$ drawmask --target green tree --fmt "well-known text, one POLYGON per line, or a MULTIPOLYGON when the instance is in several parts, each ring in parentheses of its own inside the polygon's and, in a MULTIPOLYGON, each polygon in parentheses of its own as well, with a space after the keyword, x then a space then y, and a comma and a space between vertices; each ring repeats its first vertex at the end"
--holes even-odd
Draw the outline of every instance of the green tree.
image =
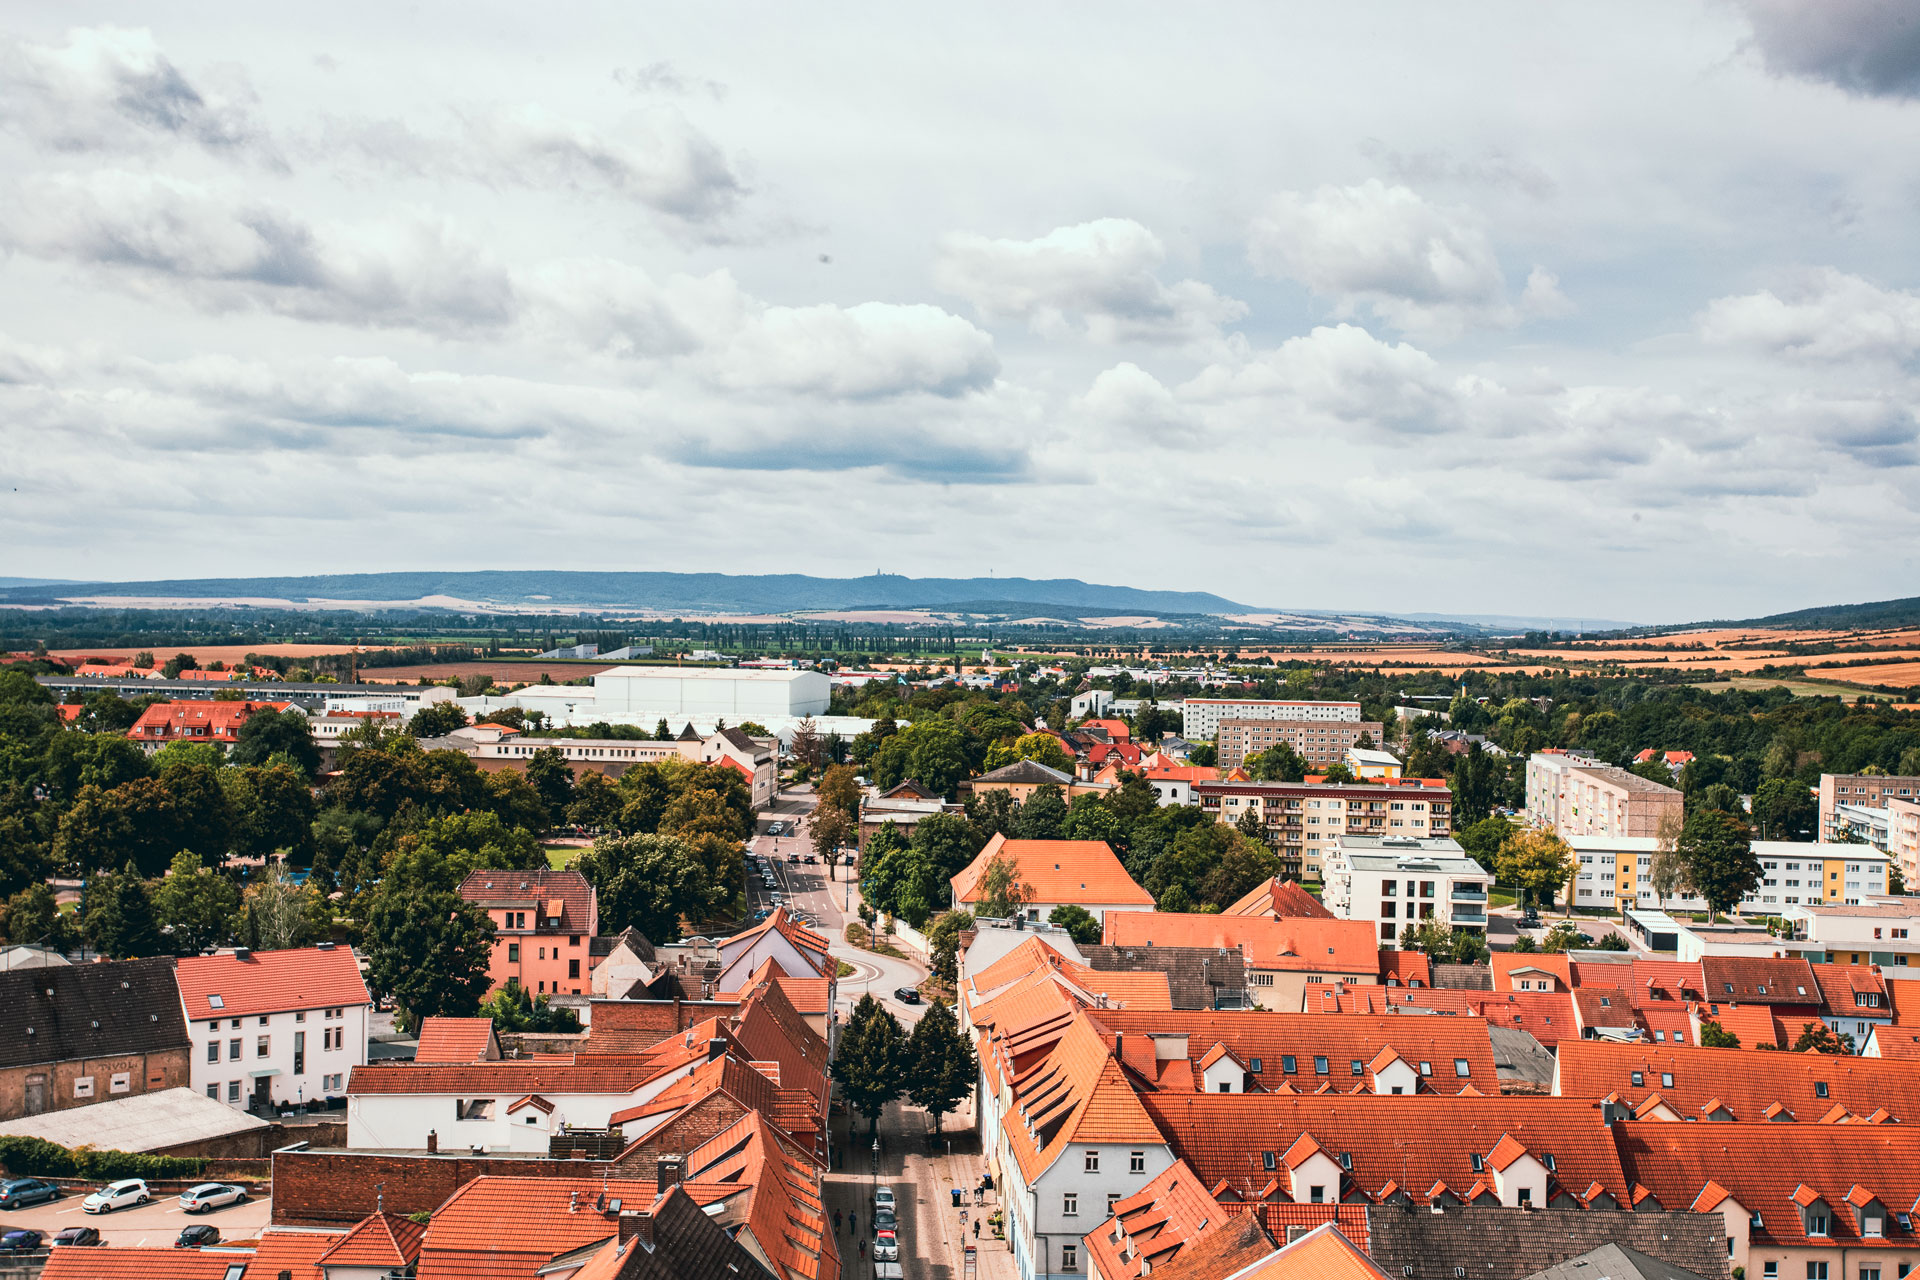
POLYGON ((481 811, 432 818, 397 839, 388 858, 389 866, 416 859, 430 870, 421 878, 439 888, 454 889, 471 873, 479 870, 544 871, 549 866, 545 853, 534 836, 523 828, 507 826, 496 814, 481 811))
POLYGON ((1288 743, 1281 743, 1245 759, 1243 766, 1249 777, 1256 781, 1275 781, 1298 782, 1303 780, 1308 770, 1307 762, 1288 743))
POLYGON ((418 739, 425 739, 442 737, 469 724, 467 713, 455 702, 449 700, 422 706, 408 722, 407 732, 418 739))
POLYGON ((850 1108, 869 1119, 869 1132, 876 1130, 878 1117, 887 1103, 901 1096, 909 1065, 905 1038, 895 1017, 868 995, 861 998, 842 1033, 830 1070, 850 1108))
POLYGON ((1489 872, 1493 871, 1500 848, 1515 831, 1513 824, 1505 817, 1488 817, 1455 832, 1453 836, 1464 852, 1489 872))
POLYGON ((70 943, 68 920, 60 911, 52 887, 43 882, 33 884, 11 895, 0 910, 0 934, 8 943, 16 945, 42 945, 57 951, 65 951, 70 943))
POLYGON ((566 822, 591 829, 609 829, 618 822, 621 810, 621 802, 616 788, 599 771, 589 771, 582 774, 575 783, 572 797, 565 814, 566 822))
POLYGON ((1007 747, 996 747, 989 751, 985 763, 988 768, 997 768, 1023 760, 1030 760, 1071 776, 1075 767, 1074 757, 1062 746, 1060 740, 1051 733, 1040 731, 1019 736, 1007 747))
POLYGON ((1026 904, 1032 900, 1034 890, 1022 877, 1017 859, 1002 849, 989 860, 976 887, 975 915, 996 919, 1004 919, 1023 914, 1026 904))
POLYGON ((1075 904, 1063 904, 1055 907, 1049 915, 1049 922, 1066 930, 1076 944, 1094 944, 1099 942, 1102 935, 1102 923, 1082 906, 1075 904))
POLYGON ((161 955, 165 953, 146 886, 133 863, 128 863, 121 872, 96 875, 86 885, 87 908, 83 923, 84 936, 93 948, 112 960, 161 955))
POLYGON ((957 953, 960 934, 974 927, 974 915, 964 910, 949 910, 938 917, 927 931, 930 952, 929 956, 930 966, 934 974, 950 985, 957 983, 957 953))
POLYGON ((877 912, 895 913, 901 868, 901 856, 909 846, 894 822, 888 821, 868 839, 862 858, 860 889, 864 901, 877 912))
POLYGON ((295 886, 285 865, 274 863, 245 891, 236 933, 245 945, 255 950, 279 950, 300 947, 329 938, 333 914, 326 899, 311 883, 295 886))
POLYGON ((1224 908, 1277 877, 1281 871, 1281 860, 1264 841, 1235 832, 1218 859, 1198 882, 1198 898, 1205 907, 1224 908))
POLYGON ((1550 906, 1556 891, 1567 885, 1577 866, 1577 858, 1566 842, 1553 832, 1545 829, 1512 832, 1495 856, 1495 870, 1500 881, 1517 886, 1529 901, 1541 901, 1550 906))
POLYGON ((382 884, 372 895, 365 921, 363 944, 370 983, 377 995, 393 998, 405 1026, 417 1029, 422 1018, 433 1016, 472 1016, 490 985, 489 966, 495 929, 487 914, 452 891, 406 886, 396 881, 382 884))
POLYGON ((241 898, 231 879, 222 873, 206 869, 197 855, 184 850, 175 856, 168 874, 157 883, 150 895, 153 919, 167 938, 175 955, 189 956, 198 955, 228 940, 241 898))
POLYGON ((1788 778, 1775 778, 1761 783, 1754 795, 1752 805, 1753 822, 1765 839, 1794 841, 1815 839, 1818 822, 1818 803, 1811 789, 1788 778))
POLYGON ((289 760, 309 778, 319 771, 321 753, 313 738, 310 722, 305 714, 292 708, 281 711, 265 708, 254 712, 241 726, 229 756, 232 764, 260 766, 277 757, 289 760))
POLYGON ((1728 1031, 1716 1020, 1702 1020, 1700 1031, 1700 1043, 1703 1047, 1718 1048, 1739 1048, 1741 1043, 1738 1036, 1728 1031))
POLYGON ((1708 902, 1710 917, 1732 908, 1747 897, 1761 881, 1760 861, 1752 854, 1749 831, 1736 817, 1718 809, 1699 809, 1687 818, 1674 847, 1687 868, 1687 877, 1696 892, 1708 902))
POLYGON ((1791 1047, 1791 1052, 1799 1053, 1810 1051, 1825 1055, 1840 1056, 1852 1056, 1855 1052, 1855 1043, 1851 1034, 1837 1033, 1823 1023, 1809 1022, 1804 1024, 1798 1036, 1791 1047))
POLYGON ((1007 789, 997 788, 975 792, 966 804, 966 818, 971 831, 971 842, 976 853, 996 834, 1012 837, 1020 806, 1018 802, 1007 789))
POLYGON ((547 816, 546 827, 562 821, 571 802, 575 786, 573 770, 563 751, 558 746, 538 749, 527 759, 525 777, 543 803, 547 816))
POLYGON ((1581 939, 1577 926, 1567 921, 1562 921, 1553 925, 1543 936, 1540 943, 1540 950, 1549 953, 1561 953, 1582 948, 1586 945, 1581 939))
POLYGON ((596 889, 603 932, 614 933, 631 926, 656 943, 670 943, 681 937, 681 919, 700 921, 725 899, 726 886, 714 883, 709 867, 685 841, 657 834, 601 837, 575 866, 596 889))
POLYGON ((1156 911, 1167 913, 1187 913, 1193 910, 1192 898, 1185 885, 1179 882, 1174 882, 1167 886, 1156 901, 1156 911))
POLYGON ((1539 946, 1535 938, 1528 934, 1522 933, 1517 935, 1507 949, 1511 953, 1534 953, 1539 951, 1539 946))
POLYGON ((532 995, 515 979, 509 979, 506 985, 494 991, 481 1003, 479 1012, 492 1020, 497 1031, 542 1034, 571 1034, 580 1031, 579 1019, 572 1009, 552 1007, 548 994, 532 995))
POLYGON ((1073 797, 1061 826, 1061 838, 1075 840, 1096 840, 1110 844, 1123 836, 1124 832, 1122 821, 1101 797, 1089 794, 1073 797))
POLYGON ((937 884, 946 886, 953 876, 965 868, 979 851, 980 846, 973 843, 971 826, 961 815, 941 813, 928 815, 915 824, 910 841, 911 845, 926 861, 937 884))
POLYGON ((545 802, 523 774, 513 769, 485 775, 486 806, 507 825, 529 830, 545 830, 549 821, 549 811, 545 802))
POLYGON ((314 853, 312 827, 318 813, 309 782, 293 767, 281 762, 262 768, 227 768, 217 775, 231 814, 229 849, 235 856, 264 859, 282 851, 294 865, 309 865, 314 853))
POLYGON ((944 1003, 934 1002, 909 1035, 905 1052, 909 1077, 908 1098, 932 1116, 937 1137, 943 1117, 971 1095, 980 1068, 972 1045, 960 1031, 952 1011, 944 1003))
POLYGON ((1014 824, 1014 838, 1033 840, 1059 840, 1069 811, 1059 786, 1047 784, 1036 787, 1022 804, 1014 824))
POLYGON ((1400 949, 1420 951, 1433 960, 1445 963, 1476 964, 1487 958, 1487 950, 1484 938, 1474 931, 1454 928, 1437 918, 1429 918, 1403 927, 1399 941, 1400 949))

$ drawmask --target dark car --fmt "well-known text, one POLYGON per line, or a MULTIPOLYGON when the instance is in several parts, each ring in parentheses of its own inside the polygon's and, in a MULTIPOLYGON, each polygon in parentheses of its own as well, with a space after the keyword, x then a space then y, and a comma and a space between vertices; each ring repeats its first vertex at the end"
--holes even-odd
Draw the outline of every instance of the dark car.
POLYGON ((31 1252, 39 1250, 42 1246, 43 1236, 41 1232, 33 1230, 16 1229, 5 1232, 0 1238, 0 1252, 31 1252))
POLYGON ((91 1227, 78 1226, 66 1228, 56 1233, 49 1244, 56 1247, 67 1246, 79 1247, 84 1246, 96 1246, 102 1243, 99 1231, 91 1227))
POLYGON ((1529 907, 1523 913, 1522 922, 1525 927, 1538 927, 1541 923, 1541 916, 1536 909, 1529 907))
POLYGON ((915 1004, 920 1003, 921 999, 920 993, 912 986, 897 988, 894 993, 896 999, 907 1004, 915 1004))
POLYGON ((893 1211, 889 1209, 879 1208, 873 1211, 872 1218, 873 1228, 877 1234, 884 1231, 895 1231, 897 1227, 897 1218, 893 1211))
POLYGON ((60 1199, 63 1193, 58 1187, 37 1179, 26 1178, 22 1179, 10 1179, 0 1183, 0 1208, 14 1208, 60 1199))
POLYGON ((221 1241, 218 1229, 210 1224, 192 1224, 183 1229, 175 1242, 175 1248, 191 1248, 216 1245, 221 1241))

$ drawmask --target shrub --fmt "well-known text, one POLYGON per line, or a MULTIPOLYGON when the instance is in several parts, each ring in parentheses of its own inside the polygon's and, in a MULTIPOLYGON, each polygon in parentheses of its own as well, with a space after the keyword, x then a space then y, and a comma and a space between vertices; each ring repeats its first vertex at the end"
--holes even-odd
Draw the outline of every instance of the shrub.
POLYGON ((199 1178, 208 1162, 201 1158, 169 1157, 83 1147, 71 1149, 33 1137, 0 1136, 0 1162, 12 1176, 74 1178, 106 1182, 125 1178, 168 1179, 199 1178))

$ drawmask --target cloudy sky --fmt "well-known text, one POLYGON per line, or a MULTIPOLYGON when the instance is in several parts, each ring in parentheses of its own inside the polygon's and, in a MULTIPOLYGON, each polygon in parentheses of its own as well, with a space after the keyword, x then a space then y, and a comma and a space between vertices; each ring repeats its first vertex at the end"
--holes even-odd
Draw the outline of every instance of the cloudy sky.
POLYGON ((1548 6, 1528 3, 1202 6, 730 6, 335 4, 267 26, 257 5, 4 5, 0 51, 0 574, 108 579, 451 567, 1050 576, 1213 591, 1257 605, 1675 620, 1920 594, 1920 8, 1905 0, 1693 0, 1548 6))

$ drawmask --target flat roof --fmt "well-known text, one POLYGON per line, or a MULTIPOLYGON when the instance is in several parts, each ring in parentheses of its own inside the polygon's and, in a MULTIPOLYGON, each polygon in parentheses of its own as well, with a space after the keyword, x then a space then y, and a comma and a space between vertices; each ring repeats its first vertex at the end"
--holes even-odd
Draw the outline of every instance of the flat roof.
POLYGON ((595 681, 612 678, 623 679, 676 679, 715 682, 725 680, 776 683, 792 683, 804 679, 828 679, 822 672, 798 669, 781 669, 684 667, 631 665, 609 668, 592 674, 595 681))
POLYGON ((0 1135, 37 1137, 68 1147, 90 1146, 106 1150, 141 1152, 269 1127, 266 1122, 190 1088, 180 1087, 76 1107, 0 1123, 0 1135))
POLYGON ((1890 855, 1864 844, 1790 842, 1786 841, 1757 841, 1751 842, 1751 849, 1757 855, 1771 857, 1793 857, 1856 861, 1890 861, 1890 855))

